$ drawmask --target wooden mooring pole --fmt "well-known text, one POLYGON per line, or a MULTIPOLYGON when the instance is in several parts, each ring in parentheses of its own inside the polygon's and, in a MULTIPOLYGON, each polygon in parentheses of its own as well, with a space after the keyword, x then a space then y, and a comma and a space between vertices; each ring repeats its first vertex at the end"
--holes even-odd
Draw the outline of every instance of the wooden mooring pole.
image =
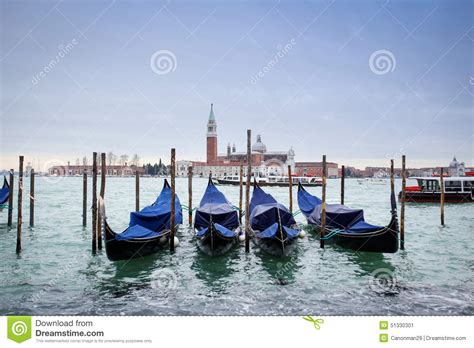
POLYGON ((323 163, 322 184, 322 200, 321 221, 320 242, 320 248, 324 248, 325 241, 324 238, 325 234, 326 216, 326 155, 323 155, 323 163))
POLYGON ((394 190, 395 192, 394 181, 394 161, 395 160, 391 159, 390 174, 390 186, 391 194, 395 195, 394 190))
POLYGON ((135 173, 135 191, 136 195, 135 200, 135 209, 137 213, 139 211, 140 203, 140 187, 139 183, 140 177, 139 179, 139 174, 138 169, 135 173))
POLYGON ((406 156, 402 154, 402 195, 401 199, 400 216, 400 250, 404 250, 405 246, 404 245, 405 241, 404 237, 405 227, 405 211, 406 189, 406 156))
POLYGON ((293 195, 292 186, 293 188, 292 176, 291 165, 288 165, 288 172, 289 190, 289 209, 292 214, 293 212, 293 195))
POLYGON ((341 172, 341 205, 344 205, 344 200, 345 182, 345 167, 346 166, 342 165, 341 172))
POLYGON ((440 173, 440 209, 441 225, 444 226, 445 224, 444 213, 445 197, 444 178, 444 172, 443 168, 441 168, 440 173))
POLYGON ((92 252, 95 253, 97 248, 97 152, 93 152, 93 156, 92 177, 92 252))
POLYGON ((22 222, 22 206, 23 184, 23 168, 24 156, 19 156, 19 177, 18 182, 19 180, 18 187, 18 200, 17 223, 17 237, 16 252, 20 254, 21 248, 21 244, 22 222))
POLYGON ((10 170, 9 185, 9 190, 8 209, 8 226, 11 226, 12 224, 13 203, 14 185, 14 170, 12 169, 10 170))
POLYGON ((247 132, 247 168, 246 189, 246 193, 245 216, 245 251, 248 253, 250 250, 250 211, 249 207, 250 201, 250 196, 251 174, 252 170, 251 165, 251 131, 250 128, 247 132))
POLYGON ((193 172, 193 168, 194 167, 190 166, 188 168, 188 218, 189 226, 192 226, 193 217, 192 198, 192 186, 193 172))
POLYGON ((29 223, 30 227, 34 227, 34 213, 35 193, 35 174, 34 169, 31 169, 30 176, 30 210, 29 223))
POLYGON ((175 150, 173 147, 171 150, 171 200, 170 223, 170 252, 174 252, 175 248, 174 240, 175 232, 175 171, 176 167, 175 162, 175 150))
MULTIPOLYGON (((100 196, 103 200, 105 196, 106 173, 106 155, 105 153, 101 153, 101 181, 100 192, 100 196)), ((98 218, 97 235, 98 249, 102 251, 102 219, 106 217, 100 215, 100 210, 98 210, 98 218)))
POLYGON ((87 225, 87 169, 84 169, 83 172, 83 204, 82 223, 85 228, 87 225))

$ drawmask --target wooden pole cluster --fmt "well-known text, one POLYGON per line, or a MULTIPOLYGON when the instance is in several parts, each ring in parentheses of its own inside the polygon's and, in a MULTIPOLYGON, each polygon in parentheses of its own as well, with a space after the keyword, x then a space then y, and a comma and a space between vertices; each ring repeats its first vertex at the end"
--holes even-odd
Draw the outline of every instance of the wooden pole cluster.
POLYGON ((288 165, 288 171, 289 189, 289 209, 292 214, 293 211, 293 198, 292 189, 293 185, 292 178, 291 165, 288 165))
POLYGON ((247 167, 246 190, 246 200, 245 213, 246 217, 245 240, 245 251, 248 253, 250 250, 250 211, 249 207, 250 203, 250 195, 251 173, 252 170, 251 165, 251 131, 250 128, 247 132, 247 167))
POLYGON ((34 227, 34 205, 35 197, 34 199, 35 191, 35 174, 34 169, 31 169, 30 176, 30 214, 29 221, 30 227, 34 227))
POLYGON ((93 156, 92 177, 92 252, 95 253, 97 248, 97 192, 97 152, 93 152, 93 156))
POLYGON ((444 213, 445 197, 444 178, 444 172, 443 168, 441 168, 440 173, 440 209, 441 225, 444 226, 445 224, 444 213))
POLYGON ((8 210, 8 226, 11 226, 12 224, 13 203, 14 185, 14 169, 11 169, 10 171, 9 184, 9 191, 8 210))
POLYGON ((341 205, 344 205, 344 200, 345 182, 345 167, 346 166, 342 165, 341 172, 341 205))
POLYGON ((405 223, 405 211, 406 189, 406 156, 402 154, 402 190, 400 218, 400 249, 404 251, 404 245, 405 239, 404 241, 405 223))
POLYGON ((20 156, 19 159, 19 173, 18 194, 18 202, 17 223, 17 238, 16 251, 18 254, 21 250, 21 244, 22 222, 22 207, 23 185, 23 168, 24 156, 20 156))
MULTIPOLYGON (((105 153, 101 153, 101 177, 100 196, 103 200, 105 196, 106 172, 106 155, 105 153)), ((98 233, 97 238, 98 245, 98 249, 101 250, 102 248, 102 219, 106 217, 100 215, 100 210, 98 210, 98 225, 97 229, 98 233)))
POLYGON ((83 204, 82 223, 85 228, 87 225, 87 171, 85 168, 83 171, 83 204))
POLYGON ((140 197, 139 178, 139 174, 138 169, 135 173, 135 194, 136 192, 135 205, 136 205, 135 209, 138 213, 139 210, 140 204, 140 197))
POLYGON ((242 224, 242 216, 243 198, 243 163, 241 160, 240 167, 239 186, 239 223, 242 224))
POLYGON ((323 248, 325 243, 324 238, 325 233, 326 217, 326 155, 323 155, 323 163, 322 184, 322 201, 321 222, 320 243, 320 247, 323 248))
POLYGON ((192 185, 193 171, 193 167, 189 165, 188 170, 188 216, 188 221, 190 226, 192 226, 193 215, 192 214, 193 211, 192 206, 192 185))
POLYGON ((174 242, 175 230, 175 171, 176 167, 175 162, 175 150, 173 147, 171 150, 171 201, 170 224, 170 252, 174 252, 175 248, 174 242))

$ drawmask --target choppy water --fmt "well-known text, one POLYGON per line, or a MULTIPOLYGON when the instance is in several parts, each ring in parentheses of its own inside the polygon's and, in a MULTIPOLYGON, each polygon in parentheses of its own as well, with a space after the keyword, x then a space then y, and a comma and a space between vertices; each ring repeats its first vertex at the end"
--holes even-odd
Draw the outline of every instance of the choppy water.
MULTIPOLYGON (((223 315, 228 314, 251 315, 297 315, 306 314, 339 315, 402 315, 474 315, 473 282, 474 260, 473 256, 474 204, 446 205, 446 227, 440 228, 439 206, 435 204, 406 205, 406 251, 386 255, 348 251, 329 245, 321 251, 318 240, 309 231, 306 238, 299 240, 299 246, 293 255, 284 259, 275 258, 261 253, 252 245, 250 254, 246 254, 243 247, 237 247, 225 256, 214 259, 201 254, 186 223, 179 230, 180 245, 173 256, 166 250, 142 259, 114 263, 107 260, 104 250, 93 257, 90 248, 90 215, 88 228, 82 228, 82 178, 36 178, 36 227, 28 228, 28 201, 24 205, 23 250, 18 257, 15 252, 16 225, 8 229, 6 209, 0 213, 0 314, 156 315, 223 315), (387 282, 379 284, 374 276, 387 278, 387 282)), ((355 180, 346 180, 346 205, 364 208, 366 219, 373 224, 387 224, 389 220, 389 185, 360 184, 355 180)), ((129 211, 134 209, 134 178, 107 178, 106 200, 109 222, 118 232, 127 226, 129 211)), ((144 177, 141 181, 141 206, 152 203, 161 189, 163 179, 144 177)), ((339 180, 328 180, 328 201, 337 202, 339 198, 339 180)), ((177 191, 183 204, 187 204, 187 179, 177 179, 177 191)), ((267 188, 283 204, 288 204, 288 188, 267 188)), ((194 179, 195 206, 206 187, 206 179, 194 179)), ((234 204, 238 205, 238 187, 220 187, 234 204)), ((320 196, 321 188, 309 189, 320 196)), ((302 216, 298 214, 297 221, 304 223, 302 216)), ((29 191, 27 179, 24 188, 29 191)), ((397 182, 397 193, 401 182, 397 182)))

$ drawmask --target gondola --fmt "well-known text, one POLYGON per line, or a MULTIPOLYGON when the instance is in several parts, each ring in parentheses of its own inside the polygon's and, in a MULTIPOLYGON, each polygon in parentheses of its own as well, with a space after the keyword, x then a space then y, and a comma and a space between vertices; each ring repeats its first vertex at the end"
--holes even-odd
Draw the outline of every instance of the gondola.
POLYGON ((250 204, 250 227, 254 242, 258 246, 264 251, 275 256, 286 256, 293 250, 296 244, 300 231, 292 214, 285 206, 275 200, 273 196, 264 192, 255 181, 252 198, 250 204))
MULTIPOLYGON (((112 230, 108 223, 103 199, 99 199, 99 205, 100 213, 103 218, 103 229, 106 253, 109 260, 113 261, 124 260, 141 257, 157 252, 162 247, 168 244, 170 233, 171 195, 171 189, 166 179, 165 179, 163 188, 159 196, 153 204, 144 208, 138 212, 131 212, 129 227, 121 233, 117 233, 112 230)), ((182 208, 178 196, 175 194, 175 226, 182 224, 182 208)))
POLYGON ((210 256, 221 255, 228 251, 238 240, 240 229, 238 213, 229 202, 224 195, 217 188, 210 177, 208 185, 200 203, 199 207, 196 211, 194 227, 196 231, 197 242, 199 249, 210 256))
POLYGON ((0 190, 0 211, 2 211, 9 198, 9 196, 10 188, 8 183, 6 177, 4 177, 4 182, 2 187, 0 190))
MULTIPOLYGON (((391 198, 391 222, 386 226, 377 226, 367 223, 364 218, 364 214, 362 209, 352 209, 346 206, 339 204, 326 204, 326 225, 324 231, 325 238, 344 248, 360 251, 390 253, 394 253, 398 251, 399 243, 398 232, 399 234, 396 202, 394 193, 392 191, 391 198)), ((321 215, 322 201, 317 197, 312 195, 306 191, 302 185, 299 185, 298 192, 298 200, 299 208, 307 220, 309 224, 313 226, 320 232, 321 230, 321 215)))

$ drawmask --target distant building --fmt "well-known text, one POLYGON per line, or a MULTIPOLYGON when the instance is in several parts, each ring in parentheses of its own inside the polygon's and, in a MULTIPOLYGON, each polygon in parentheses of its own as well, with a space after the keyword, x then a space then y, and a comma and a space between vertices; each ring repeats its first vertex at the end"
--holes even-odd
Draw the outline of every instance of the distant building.
POLYGON ((456 156, 454 156, 453 159, 449 165, 448 172, 449 176, 464 176, 467 170, 466 171, 465 163, 463 162, 458 162, 456 158, 456 156))
MULTIPOLYGON (((323 162, 295 162, 295 167, 294 176, 318 177, 322 177, 323 173, 323 162)), ((330 162, 326 162, 327 170, 327 178, 336 178, 339 176, 338 165, 337 163, 330 162)))
MULTIPOLYGON (((235 144, 231 147, 229 142, 227 146, 227 150, 225 154, 218 154, 218 146, 217 125, 212 103, 207 125, 206 142, 206 162, 192 162, 193 170, 194 175, 203 176, 208 176, 210 172, 214 176, 238 175, 240 171, 240 166, 242 162, 245 166, 247 162, 247 155, 246 151, 237 153, 235 144)), ((266 145, 262 141, 261 136, 257 134, 257 139, 251 149, 251 161, 253 173, 261 175, 287 175, 287 170, 289 164, 294 172, 295 166, 295 154, 292 148, 287 151, 267 151, 266 145)))
POLYGON ((178 176, 183 177, 188 175, 188 168, 194 164, 192 163, 194 162, 181 160, 182 161, 176 161, 176 176, 178 176))
MULTIPOLYGON (((62 166, 54 166, 48 169, 49 175, 62 176, 71 176, 82 175, 85 169, 88 175, 92 175, 92 165, 71 165, 69 164, 62 166)), ((107 169, 106 175, 113 176, 133 176, 138 171, 140 175, 144 175, 144 167, 130 166, 126 165, 106 165, 106 171, 107 169)), ((98 174, 101 174, 101 167, 97 166, 98 174)))

